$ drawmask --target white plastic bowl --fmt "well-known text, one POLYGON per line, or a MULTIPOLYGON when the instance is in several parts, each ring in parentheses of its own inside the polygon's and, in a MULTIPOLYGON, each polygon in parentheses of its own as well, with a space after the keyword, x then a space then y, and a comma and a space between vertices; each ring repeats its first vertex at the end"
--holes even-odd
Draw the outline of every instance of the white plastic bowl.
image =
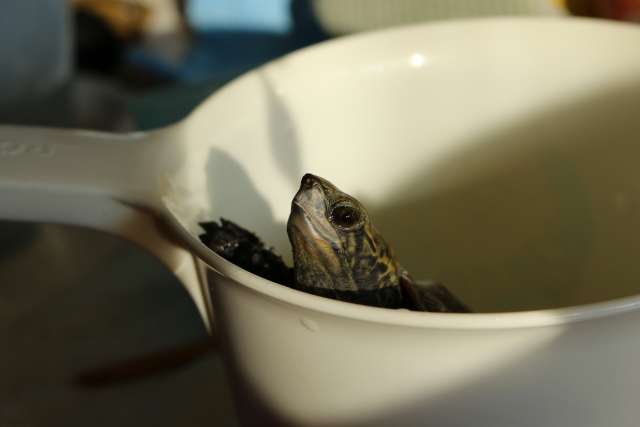
POLYGON ((76 224, 112 232, 139 244, 166 263, 187 286, 207 322, 220 336, 244 425, 351 426, 635 426, 640 418, 640 368, 640 303, 637 260, 640 253, 639 191, 640 183, 640 29, 634 26, 586 20, 493 19, 439 23, 391 30, 336 40, 298 52, 245 75, 213 95, 182 123, 152 132, 122 135, 0 126, 0 218, 76 224), (437 314, 387 310, 349 304, 301 293, 253 276, 216 256, 198 241, 198 221, 226 217, 254 231, 284 254, 289 252, 284 226, 292 197, 304 171, 321 175, 361 200, 414 276, 441 280, 480 314, 437 314))

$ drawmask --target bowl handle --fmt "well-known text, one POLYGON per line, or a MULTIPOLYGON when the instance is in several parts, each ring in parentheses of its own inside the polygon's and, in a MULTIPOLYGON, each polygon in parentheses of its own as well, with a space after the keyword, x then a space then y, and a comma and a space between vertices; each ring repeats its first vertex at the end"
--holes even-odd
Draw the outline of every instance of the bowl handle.
POLYGON ((114 134, 86 131, 13 126, 0 126, 0 220, 10 220, 44 222, 82 226, 115 234, 145 249, 166 265, 183 283, 191 295, 208 327, 211 327, 211 311, 204 292, 205 281, 201 264, 176 235, 166 221, 166 211, 161 201, 161 185, 158 180, 160 160, 166 153, 166 139, 161 136, 171 128, 149 133, 114 134))

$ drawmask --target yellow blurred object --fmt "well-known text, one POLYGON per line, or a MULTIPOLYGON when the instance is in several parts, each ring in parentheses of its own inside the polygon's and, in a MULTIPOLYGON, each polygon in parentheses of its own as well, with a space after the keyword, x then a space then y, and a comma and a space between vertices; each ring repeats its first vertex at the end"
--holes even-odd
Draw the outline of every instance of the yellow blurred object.
POLYGON ((136 2, 117 0, 71 0, 71 4, 74 8, 88 12, 102 18, 116 34, 118 36, 124 39, 130 39, 142 33, 147 22, 151 14, 151 10, 146 6, 136 2))

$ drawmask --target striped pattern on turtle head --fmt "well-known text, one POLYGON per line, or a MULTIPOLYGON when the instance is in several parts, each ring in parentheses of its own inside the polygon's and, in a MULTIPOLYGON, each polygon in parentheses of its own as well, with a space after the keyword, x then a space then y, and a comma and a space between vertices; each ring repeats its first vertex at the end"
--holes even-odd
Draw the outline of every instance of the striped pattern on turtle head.
POLYGON ((293 249, 297 282, 305 286, 352 291, 377 289, 388 286, 398 286, 401 269, 392 249, 375 229, 364 206, 357 200, 321 177, 306 174, 302 180, 300 189, 294 198, 287 228, 293 249))

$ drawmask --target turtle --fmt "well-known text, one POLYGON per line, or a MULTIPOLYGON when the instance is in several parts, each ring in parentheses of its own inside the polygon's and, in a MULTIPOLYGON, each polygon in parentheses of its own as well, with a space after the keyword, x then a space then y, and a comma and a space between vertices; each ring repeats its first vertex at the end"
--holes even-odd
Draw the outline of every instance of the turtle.
POLYGON ((415 281, 400 264, 393 249, 378 232, 373 225, 367 211, 361 203, 353 197, 341 191, 326 179, 307 173, 302 178, 299 190, 293 199, 287 225, 287 232, 292 246, 294 265, 294 287, 303 291, 339 300, 386 308, 407 308, 412 310, 438 312, 469 312, 472 311, 442 285, 433 281, 415 281))
POLYGON ((445 286, 433 281, 415 281, 399 263, 393 249, 375 229, 364 206, 353 197, 341 191, 327 180, 311 174, 304 174, 299 190, 293 199, 287 225, 287 231, 292 248, 294 267, 290 267, 272 249, 266 248, 258 236, 231 221, 221 218, 221 225, 214 222, 200 223, 206 233, 200 236, 204 244, 227 260, 252 273, 279 284, 309 293, 338 300, 378 307, 419 311, 442 312, 471 312, 469 308, 455 297, 445 286))

